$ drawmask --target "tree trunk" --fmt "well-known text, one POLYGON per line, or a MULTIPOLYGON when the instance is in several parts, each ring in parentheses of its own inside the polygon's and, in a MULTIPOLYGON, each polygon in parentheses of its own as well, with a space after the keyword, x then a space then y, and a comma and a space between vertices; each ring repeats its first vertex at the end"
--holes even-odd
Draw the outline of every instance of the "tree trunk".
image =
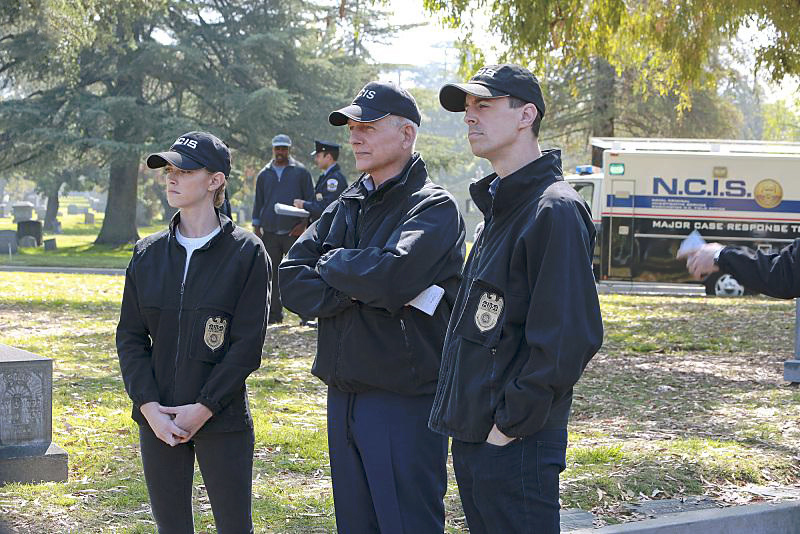
POLYGON ((57 217, 59 206, 59 199, 58 195, 62 182, 56 182, 53 186, 47 193, 47 203, 44 224, 44 232, 56 232, 57 228, 57 217))
MULTIPOLYGON (((615 85, 616 73, 614 67, 604 59, 598 57, 594 62, 594 83, 593 106, 592 137, 614 137, 615 101, 615 85)), ((602 149, 592 146, 592 165, 602 168, 602 149)))
POLYGON ((139 162, 139 157, 132 157, 128 159, 123 159, 111 165, 109 173, 109 183, 108 198, 103 225, 95 243, 100 244, 120 245, 135 242, 139 239, 136 222, 137 189, 139 162))

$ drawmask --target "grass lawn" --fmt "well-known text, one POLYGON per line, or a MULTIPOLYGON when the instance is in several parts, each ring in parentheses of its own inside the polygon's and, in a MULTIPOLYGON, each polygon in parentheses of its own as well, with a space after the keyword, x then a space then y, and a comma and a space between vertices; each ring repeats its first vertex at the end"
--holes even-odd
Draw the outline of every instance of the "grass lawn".
MULTIPOLYGON (((602 295, 601 300, 606 328, 606 342, 575 390, 567 469, 561 477, 563 507, 591 510, 609 524, 632 519, 623 505, 641 500, 705 494, 732 505, 760 500, 747 486, 800 483, 800 392, 782 381, 782 362, 793 354, 794 303, 761 298, 733 299, 602 295)), ((54 358, 53 439, 70 453, 69 482, 0 486, 0 517, 20 533, 60 532, 153 532, 139 456, 135 424, 129 418, 130 407, 118 371, 113 338, 122 288, 122 277, 0 272, 0 342, 54 358)), ((257 532, 306 533, 333 531, 334 523, 325 430, 325 389, 309 372, 315 346, 316 331, 296 326, 292 315, 288 323, 269 331, 261 367, 248 381, 256 427, 254 511, 257 532)), ((197 532, 214 532, 210 507, 198 472, 195 478, 197 532)), ((451 471, 447 503, 448 532, 466 532, 451 471)))
MULTIPOLYGON (((44 239, 56 238, 57 250, 45 252, 44 247, 18 249, 18 253, 10 257, 6 251, 0 251, 0 265, 80 267, 111 268, 126 268, 132 252, 132 244, 114 247, 106 245, 95 245, 94 242, 101 229, 104 217, 104 213, 95 213, 95 224, 84 224, 84 215, 63 215, 58 219, 62 224, 62 234, 45 233, 44 239)), ((164 228, 165 224, 156 224, 148 227, 140 227, 138 231, 141 238, 164 228)), ((0 230, 16 230, 16 225, 11 217, 0 218, 0 230)), ((62 212, 66 212, 66 202, 62 202, 62 212)))

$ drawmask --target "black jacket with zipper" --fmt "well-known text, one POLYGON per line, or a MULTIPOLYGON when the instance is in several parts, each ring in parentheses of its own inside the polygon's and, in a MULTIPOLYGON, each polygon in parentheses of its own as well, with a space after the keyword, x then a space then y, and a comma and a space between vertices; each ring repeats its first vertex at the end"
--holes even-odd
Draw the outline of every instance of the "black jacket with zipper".
POLYGON ((561 176, 560 151, 545 151, 541 157, 500 180, 493 199, 488 189, 496 173, 470 185, 470 194, 485 216, 485 226, 468 259, 448 329, 438 387, 429 423, 430 429, 467 442, 484 442, 494 424, 509 437, 525 437, 544 429, 561 429, 567 426, 574 385, 602 342, 603 330, 592 266, 595 229, 586 203, 561 176))
POLYGON ((365 175, 343 192, 293 245, 280 267, 281 294, 285 306, 298 313, 319 318, 318 347, 312 373, 328 384, 346 392, 360 392, 377 389, 408 395, 432 394, 435 390, 444 338, 463 263, 465 227, 454 198, 444 189, 429 181, 424 161, 415 153, 402 173, 370 193, 364 185, 365 175), (445 294, 432 316, 405 304, 433 284, 443 287, 445 294))
POLYGON ((264 231, 279 234, 288 234, 302 218, 277 214, 274 207, 276 203, 280 203, 292 206, 295 199, 310 200, 314 198, 314 188, 309 171, 300 163, 291 157, 288 164, 283 170, 280 177, 274 169, 274 160, 269 162, 258 174, 255 187, 255 197, 252 215, 254 226, 260 226, 264 231))
POLYGON ((238 431, 253 426, 246 397, 245 378, 260 366, 269 300, 270 274, 269 259, 260 240, 251 233, 237 226, 224 214, 218 213, 221 231, 193 253, 184 282, 186 251, 177 241, 175 232, 180 216, 179 211, 173 218, 168 229, 140 240, 136 245, 127 269, 116 342, 121 371, 126 390, 133 403, 132 418, 141 424, 147 422, 140 410, 141 405, 153 401, 169 407, 201 402, 214 413, 199 432, 238 431))

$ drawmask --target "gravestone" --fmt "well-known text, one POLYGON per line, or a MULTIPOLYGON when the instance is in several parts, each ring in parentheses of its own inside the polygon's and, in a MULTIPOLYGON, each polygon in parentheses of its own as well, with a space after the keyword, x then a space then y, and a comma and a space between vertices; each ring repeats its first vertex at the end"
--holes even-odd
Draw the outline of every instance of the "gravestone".
POLYGON ((79 209, 79 213, 86 214, 90 213, 89 212, 89 207, 80 207, 79 209))
POLYGON ((49 239, 45 239, 44 242, 44 250, 47 251, 55 250, 57 249, 56 240, 55 238, 51 238, 49 239))
POLYGON ((77 205, 71 204, 67 206, 67 213, 70 215, 75 215, 79 213, 79 210, 77 205))
POLYGON ((24 236, 32 236, 36 241, 36 246, 40 245, 42 241, 43 231, 43 221, 23 221, 17 223, 17 236, 21 243, 24 236))
POLYGON ((52 442, 52 360, 14 347, 0 345, 0 485, 12 482, 28 483, 44 481, 66 481, 68 474, 68 455, 64 450, 52 442))
POLYGON ((18 247, 17 232, 12 230, 0 230, 0 254, 16 254, 18 247))
POLYGON ((35 210, 36 216, 38 220, 44 220, 46 216, 46 208, 35 208, 35 210))
POLYGON ((19 239, 18 244, 18 248, 36 248, 38 245, 35 236, 25 235, 19 239))
POLYGON ((95 218, 94 213, 89 212, 85 212, 87 213, 84 213, 84 224, 94 224, 95 222, 95 218))
POLYGON ((19 202, 21 203, 14 204, 12 208, 13 209, 14 221, 16 223, 23 221, 27 221, 32 220, 33 216, 33 204, 29 202, 19 202))

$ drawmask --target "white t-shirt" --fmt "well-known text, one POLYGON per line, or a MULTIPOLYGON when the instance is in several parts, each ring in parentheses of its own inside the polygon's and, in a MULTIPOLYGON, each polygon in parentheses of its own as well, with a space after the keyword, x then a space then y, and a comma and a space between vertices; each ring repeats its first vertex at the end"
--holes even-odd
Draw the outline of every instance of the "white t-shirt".
POLYGON ((183 236, 178 228, 176 228, 176 236, 177 240, 186 250, 186 259, 183 280, 184 282, 188 271, 189 262, 194 251, 203 246, 212 238, 222 230, 218 225, 213 231, 205 236, 195 238, 191 238, 183 236))

